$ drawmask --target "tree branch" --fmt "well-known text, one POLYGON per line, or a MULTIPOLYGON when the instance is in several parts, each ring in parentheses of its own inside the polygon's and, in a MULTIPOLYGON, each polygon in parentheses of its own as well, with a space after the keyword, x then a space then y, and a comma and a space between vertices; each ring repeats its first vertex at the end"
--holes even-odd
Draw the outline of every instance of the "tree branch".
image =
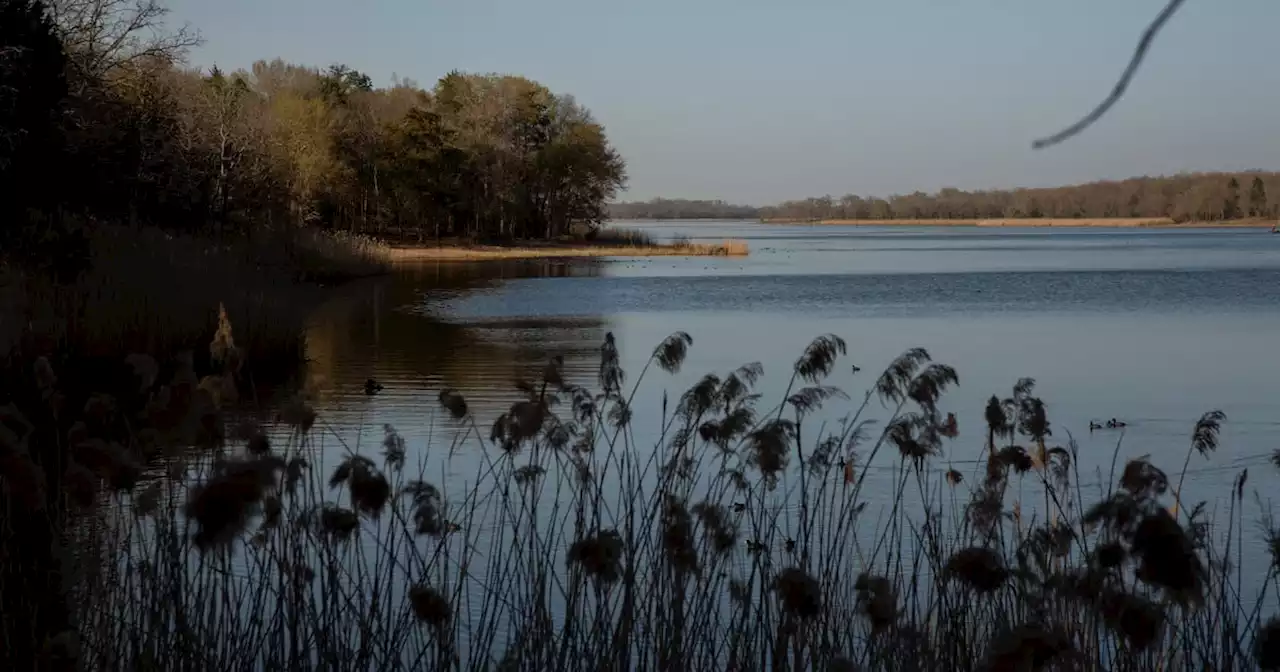
POLYGON ((1080 133, 1099 119, 1123 96, 1129 85, 1131 80, 1143 61, 1151 44, 1158 33, 1183 4, 1186 0, 1170 0, 1167 4, 1149 25, 1144 32, 1130 61, 1108 97, 1104 100, 1088 114, 1074 124, 1056 134, 1033 141, 1033 149, 1042 149, 1062 142, 1080 133))

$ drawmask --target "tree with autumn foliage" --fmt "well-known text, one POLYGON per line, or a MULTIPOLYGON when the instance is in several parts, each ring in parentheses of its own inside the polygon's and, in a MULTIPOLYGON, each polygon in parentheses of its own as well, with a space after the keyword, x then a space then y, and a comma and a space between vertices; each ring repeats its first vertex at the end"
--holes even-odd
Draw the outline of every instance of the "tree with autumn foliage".
MULTIPOLYGON (((13 198, 5 201, 23 215, 5 218, 10 231, 46 226, 50 218, 81 223, 130 223, 192 232, 241 233, 305 226, 410 238, 547 239, 598 226, 606 217, 605 207, 625 182, 625 165, 598 122, 576 100, 519 76, 448 73, 429 91, 403 80, 378 89, 370 76, 343 64, 317 68, 264 59, 245 71, 199 70, 183 67, 184 50, 198 41, 187 29, 165 30, 166 8, 156 0, 51 0, 50 4, 4 0, 4 44, 0 56, 0 87, 20 93, 0 121, 0 170, 36 181, 36 163, 78 186, 30 210, 13 198)), ((37 192, 15 185, 14 194, 37 192)))

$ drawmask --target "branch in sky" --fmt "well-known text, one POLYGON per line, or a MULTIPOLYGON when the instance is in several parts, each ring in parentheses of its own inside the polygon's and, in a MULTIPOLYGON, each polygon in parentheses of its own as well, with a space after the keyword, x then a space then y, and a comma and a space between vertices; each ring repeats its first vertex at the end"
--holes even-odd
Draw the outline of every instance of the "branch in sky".
POLYGON ((1158 33, 1186 0, 1170 0, 1145 30, 1130 61, 1108 97, 1104 100, 1088 114, 1074 124, 1051 136, 1039 139, 1033 142, 1033 149, 1040 149, 1057 144, 1081 132, 1098 120, 1123 96, 1131 80, 1143 61, 1151 44, 1158 33))

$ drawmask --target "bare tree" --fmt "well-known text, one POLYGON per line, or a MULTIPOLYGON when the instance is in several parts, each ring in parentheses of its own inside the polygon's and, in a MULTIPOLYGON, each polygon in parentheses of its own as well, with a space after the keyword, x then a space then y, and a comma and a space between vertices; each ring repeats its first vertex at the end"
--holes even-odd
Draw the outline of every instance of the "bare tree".
POLYGON ((164 24, 170 10, 158 0, 52 0, 49 4, 51 14, 60 31, 65 47, 84 77, 98 78, 140 59, 163 60, 172 63, 182 61, 187 49, 200 44, 200 35, 186 25, 172 30, 164 24))

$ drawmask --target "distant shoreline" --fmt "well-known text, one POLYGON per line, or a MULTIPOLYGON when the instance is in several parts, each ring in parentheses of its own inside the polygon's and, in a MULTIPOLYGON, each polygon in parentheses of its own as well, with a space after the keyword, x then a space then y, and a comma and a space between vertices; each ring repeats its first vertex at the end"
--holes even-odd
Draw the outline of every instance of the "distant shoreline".
POLYGON ((1175 222, 1170 218, 998 218, 993 219, 825 219, 821 220, 769 219, 759 220, 764 224, 776 224, 838 226, 937 226, 960 227, 1020 227, 1041 228, 1064 227, 1113 228, 1268 228, 1276 224, 1274 219, 1253 219, 1206 222, 1175 222))
POLYGON ((526 243, 511 245, 479 245, 453 244, 389 247, 385 252, 388 261, 392 263, 436 262, 566 258, 685 256, 746 256, 750 250, 744 241, 726 240, 720 243, 653 244, 633 245, 622 244, 526 243))
POLYGON ((727 217, 699 216, 697 217, 678 217, 648 218, 611 218, 607 221, 611 223, 630 223, 641 222, 664 223, 674 223, 691 221, 760 223, 764 221, 756 217, 727 217))

